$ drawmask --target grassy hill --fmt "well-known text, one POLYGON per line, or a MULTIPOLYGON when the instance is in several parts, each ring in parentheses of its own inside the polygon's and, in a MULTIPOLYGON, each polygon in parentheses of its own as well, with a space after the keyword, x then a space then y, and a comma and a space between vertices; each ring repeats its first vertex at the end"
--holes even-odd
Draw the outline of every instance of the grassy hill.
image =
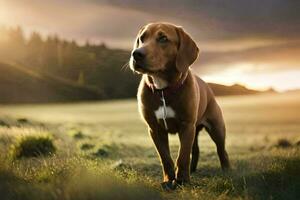
POLYGON ((89 100, 102 99, 102 93, 96 89, 92 87, 82 86, 73 82, 47 74, 43 73, 39 73, 28 69, 23 67, 16 64, 8 64, 0 63, 0 103, 24 103, 47 102, 61 102, 68 101, 85 100, 89 100))

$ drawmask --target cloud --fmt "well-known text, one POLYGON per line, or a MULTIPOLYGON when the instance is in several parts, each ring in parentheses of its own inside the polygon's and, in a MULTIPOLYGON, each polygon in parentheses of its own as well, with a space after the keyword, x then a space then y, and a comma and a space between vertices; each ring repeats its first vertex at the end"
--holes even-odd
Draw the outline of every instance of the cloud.
MULTIPOLYGON (((7 1, 1 0, 4 4, 3 9, 9 9, 8 13, 11 22, 24 24, 29 27, 43 30, 49 32, 54 32, 78 39, 89 38, 96 41, 105 40, 115 45, 122 40, 125 48, 131 47, 131 41, 139 27, 149 22, 156 21, 167 21, 181 25, 189 31, 198 42, 211 49, 210 43, 229 41, 228 43, 239 42, 243 40, 247 41, 260 40, 280 40, 295 39, 300 37, 300 12, 297 11, 300 6, 300 1, 290 0, 266 0, 262 1, 258 0, 233 0, 229 1, 205 0, 200 1, 196 0, 189 0, 185 1, 177 0, 109 0, 89 0, 85 1, 75 0, 54 0, 50 1, 42 0, 25 0, 21 1, 13 0, 7 1)), ((244 48, 249 48, 246 44, 244 48)))
POLYGON ((168 16, 182 22, 189 27, 196 37, 196 39, 209 40, 219 40, 228 39, 256 37, 269 38, 298 38, 300 33, 300 14, 299 9, 300 5, 300 1, 290 0, 263 0, 234 0, 228 1, 206 0, 186 0, 188 1, 175 0, 171 1, 167 0, 147 0, 143 1, 137 0, 113 0, 111 1, 93 1, 96 2, 109 2, 110 5, 139 10, 151 14, 163 16, 168 16))
POLYGON ((265 46, 258 47, 242 50, 237 50, 221 52, 217 51, 206 51, 201 54, 199 59, 198 64, 204 65, 221 63, 228 64, 235 62, 240 62, 242 61, 256 63, 266 62, 271 63, 275 62, 275 63, 288 61, 291 63, 296 63, 300 62, 297 55, 300 55, 300 40, 296 41, 273 45, 273 44, 265 46))
POLYGON ((115 47, 120 44, 119 48, 128 48, 132 46, 131 41, 135 36, 140 26, 144 24, 149 18, 149 21, 152 17, 140 11, 124 9, 117 7, 97 3, 78 1, 59 1, 55 0, 51 1, 45 1, 29 0, 19 1, 13 0, 5 2, 4 0, 0 0, 0 13, 2 13, 0 23, 10 25, 20 25, 28 32, 35 30, 43 33, 44 34, 56 34, 69 39, 71 38, 80 41, 84 41, 88 39, 93 42, 103 41, 115 47))
POLYGON ((242 50, 230 51, 222 52, 203 52, 199 57, 198 61, 194 64, 195 68, 198 72, 206 73, 215 73, 219 71, 226 70, 226 68, 231 68, 234 66, 238 66, 238 64, 247 64, 251 63, 254 72, 262 71, 295 69, 299 69, 300 67, 299 57, 300 53, 300 40, 297 41, 289 42, 279 44, 275 44, 242 50))

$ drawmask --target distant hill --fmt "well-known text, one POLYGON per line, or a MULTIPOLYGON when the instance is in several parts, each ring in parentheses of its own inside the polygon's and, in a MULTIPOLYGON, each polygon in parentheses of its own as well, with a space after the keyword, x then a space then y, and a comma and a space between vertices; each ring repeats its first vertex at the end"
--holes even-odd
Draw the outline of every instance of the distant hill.
POLYGON ((0 103, 24 103, 47 102, 62 102, 67 101, 90 100, 94 100, 103 98, 102 93, 95 88, 83 86, 66 80, 49 75, 45 74, 38 73, 14 64, 8 64, 0 63, 0 103))
POLYGON ((211 83, 209 83, 209 85, 213 91, 216 96, 234 95, 247 95, 252 94, 261 93, 262 91, 253 90, 249 89, 244 86, 237 84, 235 84, 231 86, 227 86, 219 84, 211 83))
POLYGON ((285 93, 300 93, 300 89, 293 89, 285 91, 285 93))
MULTIPOLYGON (((89 86, 83 86, 75 82, 61 78, 59 78, 49 74, 41 73, 31 70, 17 64, 8 64, 0 63, 0 103, 30 103, 61 102, 92 100, 99 100, 106 99, 105 95, 97 88, 89 86)), ((242 95, 259 93, 259 91, 247 89, 246 87, 240 85, 226 86, 218 84, 210 83, 209 84, 216 96, 233 95, 242 95)))

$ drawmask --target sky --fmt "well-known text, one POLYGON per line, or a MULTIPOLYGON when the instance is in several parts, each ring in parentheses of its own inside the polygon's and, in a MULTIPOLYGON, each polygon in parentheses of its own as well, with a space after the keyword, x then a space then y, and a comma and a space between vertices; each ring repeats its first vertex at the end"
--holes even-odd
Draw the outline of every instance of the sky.
POLYGON ((300 88, 300 0, 186 0, 84 0, 0 0, 0 26, 15 26, 20 25, 26 33, 37 31, 44 35, 51 34, 57 34, 63 38, 76 40, 80 43, 87 41, 95 43, 105 42, 110 47, 130 50, 138 30, 147 23, 160 21, 169 22, 182 26, 193 38, 199 46, 200 52, 199 58, 194 64, 192 68, 194 72, 207 81, 229 85, 238 83, 254 89, 267 89, 271 87, 279 91, 300 88))

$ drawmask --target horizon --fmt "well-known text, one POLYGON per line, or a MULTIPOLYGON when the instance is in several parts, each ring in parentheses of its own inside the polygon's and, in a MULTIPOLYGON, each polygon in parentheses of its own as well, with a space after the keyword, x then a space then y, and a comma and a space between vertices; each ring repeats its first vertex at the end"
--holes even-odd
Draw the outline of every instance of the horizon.
POLYGON ((236 4, 224 3, 223 8, 220 4, 205 2, 201 5, 191 1, 183 5, 176 1, 171 6, 164 0, 161 6, 153 5, 147 1, 139 2, 129 0, 125 2, 117 1, 110 3, 102 1, 88 1, 84 2, 76 1, 54 1, 50 2, 30 0, 26 0, 22 2, 14 1, 6 2, 0 0, 0 26, 12 27, 21 26, 27 36, 34 31, 38 32, 45 37, 49 35, 58 35, 61 39, 74 40, 83 45, 87 41, 92 44, 105 43, 108 47, 122 49, 130 51, 134 39, 139 28, 148 22, 159 21, 166 21, 182 26, 187 30, 196 41, 200 49, 200 56, 193 66, 193 71, 206 81, 227 85, 240 84, 250 89, 265 90, 272 88, 277 91, 281 92, 300 88, 300 61, 298 57, 300 53, 300 28, 299 24, 300 16, 296 8, 297 2, 290 2, 286 3, 277 1, 272 3, 272 1, 248 3, 244 4, 236 2, 236 4), (171 7, 165 14, 165 6, 171 7), (146 7, 151 7, 152 12, 147 11, 146 7), (253 16, 253 11, 257 12, 257 16, 253 16), (119 19, 115 23, 110 19, 119 19), (176 11, 177 14, 171 13, 176 11))

